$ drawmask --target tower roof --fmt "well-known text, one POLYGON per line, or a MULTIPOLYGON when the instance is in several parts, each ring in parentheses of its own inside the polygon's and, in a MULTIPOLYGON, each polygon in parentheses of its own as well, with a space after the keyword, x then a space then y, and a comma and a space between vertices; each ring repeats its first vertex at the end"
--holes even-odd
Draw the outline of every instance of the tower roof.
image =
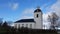
POLYGON ((36 7, 38 8, 34 11, 34 13, 37 12, 41 12, 41 11, 40 7, 36 7))

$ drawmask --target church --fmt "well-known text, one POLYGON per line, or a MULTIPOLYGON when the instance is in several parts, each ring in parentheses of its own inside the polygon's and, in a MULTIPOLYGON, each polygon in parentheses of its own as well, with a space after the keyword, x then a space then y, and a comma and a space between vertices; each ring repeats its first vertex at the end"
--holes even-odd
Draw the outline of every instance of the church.
POLYGON ((14 28, 18 28, 25 27, 35 29, 43 29, 43 14, 40 8, 36 8, 38 9, 34 10, 34 19, 22 19, 15 22, 14 23, 14 28))

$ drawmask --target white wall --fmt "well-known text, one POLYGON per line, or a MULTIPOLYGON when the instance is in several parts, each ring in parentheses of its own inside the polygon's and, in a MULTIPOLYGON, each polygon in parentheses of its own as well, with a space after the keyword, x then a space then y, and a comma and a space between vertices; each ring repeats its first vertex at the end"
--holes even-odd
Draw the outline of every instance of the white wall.
POLYGON ((34 19, 36 22, 36 29, 43 29, 43 25, 42 14, 41 12, 35 12, 34 15, 34 19), (38 13, 38 18, 36 17, 37 15, 38 13))
POLYGON ((33 23, 29 22, 28 23, 26 22, 27 23, 23 22, 25 23, 19 23, 14 23, 15 28, 19 28, 19 24, 20 24, 20 27, 22 27, 22 24, 24 24, 23 28, 24 27, 26 27, 26 24, 28 24, 27 28, 28 27, 29 29, 30 27, 31 29, 30 24, 32 24, 32 29, 36 28, 35 27, 35 23, 31 22, 33 23), (17 24, 17 25, 16 26, 16 24, 17 24))

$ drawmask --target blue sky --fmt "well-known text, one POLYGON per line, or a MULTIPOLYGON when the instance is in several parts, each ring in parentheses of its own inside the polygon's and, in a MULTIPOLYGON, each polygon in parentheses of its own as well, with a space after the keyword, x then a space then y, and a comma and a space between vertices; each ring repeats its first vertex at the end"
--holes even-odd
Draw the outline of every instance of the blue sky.
MULTIPOLYGON (((41 6, 40 7, 43 13, 47 13, 48 11, 47 12, 46 8, 51 6, 52 5, 58 1, 56 0, 0 0, 0 18, 3 18, 4 21, 14 21, 18 20, 22 18, 26 18, 26 16, 31 17, 34 15, 32 14, 34 10, 35 10, 37 6, 41 6), (31 11, 31 12, 30 13, 30 11, 31 11)), ((49 10, 49 9, 48 8, 48 10, 49 10)))

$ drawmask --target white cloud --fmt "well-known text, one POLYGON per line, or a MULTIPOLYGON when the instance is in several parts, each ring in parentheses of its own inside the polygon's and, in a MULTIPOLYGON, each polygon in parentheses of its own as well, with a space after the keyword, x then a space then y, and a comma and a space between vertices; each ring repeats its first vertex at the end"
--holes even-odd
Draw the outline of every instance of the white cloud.
POLYGON ((24 10, 23 13, 24 15, 33 14, 34 10, 34 8, 28 8, 24 10))
POLYGON ((32 16, 24 16, 19 19, 30 19, 34 17, 32 16))
POLYGON ((58 1, 52 5, 45 8, 47 11, 47 13, 45 14, 43 14, 43 21, 44 25, 49 27, 48 24, 49 26, 47 19, 49 14, 50 16, 52 12, 55 12, 60 18, 60 0, 56 0, 58 1), (47 23, 47 24, 46 25, 46 23, 47 23))
POLYGON ((46 19, 48 19, 48 15, 51 15, 51 12, 46 12, 48 13, 44 13, 43 16, 43 21, 45 22, 49 21, 46 19))
POLYGON ((49 29, 50 25, 51 25, 49 21, 48 23, 48 14, 49 16, 51 12, 47 12, 46 14, 43 14, 43 27, 44 25, 45 29, 49 29))
POLYGON ((46 7, 47 12, 55 12, 60 18, 60 0, 57 0, 56 3, 55 3, 48 7, 46 7))
POLYGON ((16 10, 18 8, 19 4, 20 3, 9 3, 9 7, 14 10, 16 10))
POLYGON ((53 12, 56 12, 59 17, 60 15, 60 0, 57 0, 57 2, 51 6, 51 9, 55 11, 53 12))
POLYGON ((22 14, 22 17, 20 18, 26 19, 33 18, 34 12, 34 8, 28 8, 24 10, 22 14))

